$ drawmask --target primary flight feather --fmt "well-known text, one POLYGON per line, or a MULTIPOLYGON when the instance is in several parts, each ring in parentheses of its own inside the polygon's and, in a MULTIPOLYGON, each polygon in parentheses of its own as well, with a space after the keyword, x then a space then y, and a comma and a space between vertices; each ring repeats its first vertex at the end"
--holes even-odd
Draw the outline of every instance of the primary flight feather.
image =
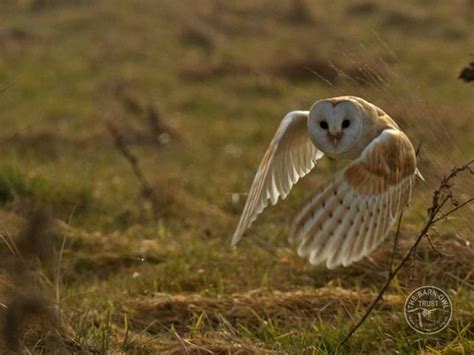
POLYGON ((393 224, 410 200, 415 176, 422 177, 417 168, 415 150, 407 137, 393 120, 380 108, 358 97, 346 96, 316 101, 309 111, 292 111, 282 121, 264 156, 254 179, 238 225, 232 239, 232 245, 237 244, 246 230, 269 203, 275 205, 279 198, 284 199, 297 181, 308 173, 325 154, 335 159, 351 159, 351 163, 339 172, 303 204, 291 223, 290 241, 298 244, 298 255, 309 259, 312 264, 326 263, 328 269, 341 265, 347 266, 372 252, 384 239, 393 224))

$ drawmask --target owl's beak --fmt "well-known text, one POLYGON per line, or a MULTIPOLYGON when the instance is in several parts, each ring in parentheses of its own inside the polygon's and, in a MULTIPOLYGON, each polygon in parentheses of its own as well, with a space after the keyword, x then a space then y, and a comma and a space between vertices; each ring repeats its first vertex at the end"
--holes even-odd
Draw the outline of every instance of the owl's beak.
POLYGON ((342 135, 342 132, 337 132, 334 134, 328 132, 327 134, 330 141, 335 145, 338 143, 342 135))

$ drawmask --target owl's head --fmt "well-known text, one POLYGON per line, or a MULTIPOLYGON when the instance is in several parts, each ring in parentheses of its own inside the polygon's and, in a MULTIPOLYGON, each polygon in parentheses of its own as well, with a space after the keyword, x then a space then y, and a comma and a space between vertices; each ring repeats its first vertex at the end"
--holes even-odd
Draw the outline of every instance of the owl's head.
POLYGON ((308 124, 309 134, 312 141, 316 147, 326 154, 332 157, 343 155, 352 149, 358 141, 362 132, 363 126, 363 115, 361 111, 362 107, 356 103, 353 99, 346 97, 317 101, 310 109, 308 124))

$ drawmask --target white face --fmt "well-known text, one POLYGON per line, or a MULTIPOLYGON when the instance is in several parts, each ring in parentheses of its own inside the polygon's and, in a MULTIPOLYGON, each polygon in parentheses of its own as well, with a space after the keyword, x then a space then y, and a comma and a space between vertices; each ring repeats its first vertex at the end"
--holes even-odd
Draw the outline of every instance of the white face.
POLYGON ((362 131, 362 116, 358 107, 350 101, 344 100, 338 102, 334 104, 328 101, 317 101, 311 108, 309 115, 308 126, 310 137, 316 147, 329 156, 336 157, 346 153, 354 147, 358 140, 362 131))

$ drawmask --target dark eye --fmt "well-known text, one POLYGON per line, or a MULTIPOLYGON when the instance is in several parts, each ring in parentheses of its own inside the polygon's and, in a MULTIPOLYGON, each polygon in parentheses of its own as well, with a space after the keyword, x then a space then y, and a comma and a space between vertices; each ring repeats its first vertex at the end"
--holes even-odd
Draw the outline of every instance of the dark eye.
POLYGON ((320 123, 320 127, 323 129, 328 129, 328 123, 325 121, 321 121, 320 123))
POLYGON ((345 128, 349 127, 350 125, 350 121, 346 119, 346 121, 345 119, 342 123, 342 127, 345 128))

